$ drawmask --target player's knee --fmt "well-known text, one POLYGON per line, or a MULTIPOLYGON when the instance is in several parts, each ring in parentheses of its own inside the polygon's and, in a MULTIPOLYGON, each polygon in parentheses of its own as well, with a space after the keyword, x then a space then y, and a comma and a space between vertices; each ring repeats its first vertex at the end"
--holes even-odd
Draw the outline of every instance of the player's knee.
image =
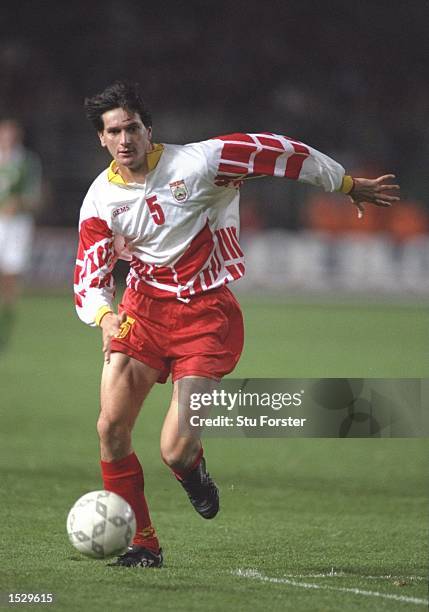
POLYGON ((113 440, 124 440, 129 438, 130 434, 130 429, 127 423, 106 417, 107 416, 101 414, 97 422, 97 430, 100 440, 107 442, 113 440))

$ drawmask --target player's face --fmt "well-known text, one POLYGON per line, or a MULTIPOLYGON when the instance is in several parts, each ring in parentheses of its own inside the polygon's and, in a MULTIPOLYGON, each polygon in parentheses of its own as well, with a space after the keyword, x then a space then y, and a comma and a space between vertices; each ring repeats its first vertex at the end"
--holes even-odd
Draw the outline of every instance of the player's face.
POLYGON ((118 108, 105 112, 102 116, 104 127, 103 131, 99 133, 100 141, 103 147, 106 147, 111 155, 119 166, 122 166, 132 171, 138 171, 144 169, 146 159, 146 155, 152 148, 151 142, 152 132, 151 128, 146 128, 142 122, 138 113, 133 113, 122 108, 118 108))

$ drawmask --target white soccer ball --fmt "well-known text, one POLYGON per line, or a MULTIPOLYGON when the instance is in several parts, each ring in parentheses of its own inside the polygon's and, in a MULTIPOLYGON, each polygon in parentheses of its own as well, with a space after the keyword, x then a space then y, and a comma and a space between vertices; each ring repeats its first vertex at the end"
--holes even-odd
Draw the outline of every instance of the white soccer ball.
POLYGON ((69 512, 67 520, 67 532, 71 543, 80 552, 91 557, 101 558, 123 552, 130 544, 136 532, 136 522, 134 512, 131 507, 120 495, 104 490, 90 492, 84 495, 77 500, 69 512))

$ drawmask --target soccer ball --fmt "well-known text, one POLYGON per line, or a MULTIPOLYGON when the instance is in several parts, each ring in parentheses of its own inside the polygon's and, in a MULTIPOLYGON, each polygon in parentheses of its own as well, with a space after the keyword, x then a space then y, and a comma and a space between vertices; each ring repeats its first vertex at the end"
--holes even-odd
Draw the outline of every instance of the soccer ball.
POLYGON ((76 549, 87 556, 101 558, 123 552, 130 544, 135 534, 136 528, 136 522, 134 512, 131 507, 120 495, 104 490, 89 492, 79 498, 72 507, 67 518, 67 530, 70 541, 76 549))

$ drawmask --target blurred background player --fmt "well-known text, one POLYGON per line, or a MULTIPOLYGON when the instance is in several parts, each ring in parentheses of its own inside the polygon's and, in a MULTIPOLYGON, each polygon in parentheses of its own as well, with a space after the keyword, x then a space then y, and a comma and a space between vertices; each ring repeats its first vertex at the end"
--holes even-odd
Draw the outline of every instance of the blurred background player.
POLYGON ((243 276, 245 269, 243 255, 239 243, 239 187, 244 180, 258 176, 284 177, 317 186, 328 192, 338 191, 348 195, 362 217, 366 202, 385 207, 397 200, 398 185, 387 184, 394 175, 384 175, 376 179, 352 178, 337 161, 295 139, 270 133, 235 133, 187 145, 153 144, 152 139, 152 119, 136 85, 119 81, 85 102, 87 115, 96 129, 102 146, 107 149, 113 159, 109 167, 96 178, 85 197, 80 215, 78 252, 75 276, 75 297, 77 312, 83 323, 101 326, 105 359, 101 387, 101 411, 98 423, 104 488, 123 496, 134 509, 137 521, 137 533, 132 546, 113 565, 161 567, 163 559, 145 500, 143 470, 133 449, 131 435, 142 404, 156 382, 165 382, 170 373, 173 381, 173 393, 161 434, 161 456, 185 490, 198 513, 206 519, 214 518, 219 508, 218 490, 207 472, 200 439, 194 435, 185 435, 180 426, 189 410, 189 396, 212 385, 235 368, 243 348, 243 323, 239 305, 226 285, 243 276), (131 265, 126 288, 117 314, 113 304, 115 285, 112 272, 118 257, 125 253, 131 265))
POLYGON ((8 118, 0 121, 0 350, 5 349, 11 336, 15 314, 15 306, 19 293, 19 281, 30 262, 33 231, 33 215, 40 202, 41 186, 41 166, 38 157, 23 145, 23 128, 17 120, 8 118))

